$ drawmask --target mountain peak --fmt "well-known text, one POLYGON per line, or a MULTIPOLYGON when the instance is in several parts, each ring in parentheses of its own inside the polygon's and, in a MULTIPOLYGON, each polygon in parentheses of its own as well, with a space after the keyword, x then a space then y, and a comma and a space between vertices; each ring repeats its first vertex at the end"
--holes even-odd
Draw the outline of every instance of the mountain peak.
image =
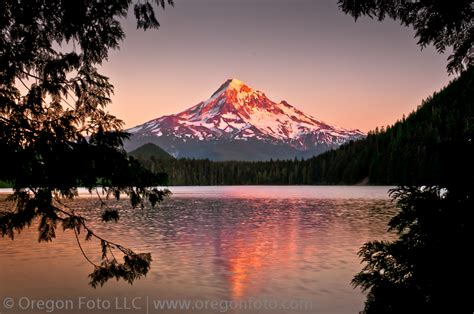
POLYGON ((242 91, 243 92, 251 92, 252 90, 251 88, 242 81, 238 79, 234 78, 231 78, 227 80, 213 93, 211 97, 214 97, 223 92, 230 90, 234 91, 238 93, 242 91))
POLYGON ((129 130, 129 132, 143 136, 149 136, 164 139, 172 139, 163 147, 171 151, 175 151, 174 145, 180 145, 188 142, 213 144, 228 142, 241 144, 245 142, 261 145, 267 144, 303 152, 318 152, 336 147, 348 141, 364 137, 363 133, 357 130, 348 130, 332 126, 302 112, 283 100, 279 103, 270 100, 263 92, 253 89, 240 80, 232 78, 224 82, 211 97, 186 110, 176 114, 155 119, 129 130))
POLYGON ((240 80, 235 78, 232 78, 227 80, 228 84, 228 87, 236 89, 238 89, 243 86, 246 86, 246 84, 240 80))

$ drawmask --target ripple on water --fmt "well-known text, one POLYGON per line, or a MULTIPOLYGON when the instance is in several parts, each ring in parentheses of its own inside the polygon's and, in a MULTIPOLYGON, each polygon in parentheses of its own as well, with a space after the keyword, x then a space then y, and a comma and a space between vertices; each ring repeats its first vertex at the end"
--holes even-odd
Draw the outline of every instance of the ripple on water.
MULTIPOLYGON (((96 232, 141 252, 151 252, 153 257, 152 269, 146 280, 141 280, 130 287, 126 285, 107 285, 99 291, 104 294, 139 292, 151 295, 158 294, 175 298, 237 299, 268 297, 287 300, 293 298, 312 300, 315 305, 314 311, 324 313, 354 313, 362 308, 364 296, 349 285, 352 277, 361 267, 356 252, 363 243, 371 239, 391 238, 386 232, 386 224, 395 211, 389 200, 375 197, 380 191, 361 190, 367 198, 352 197, 357 193, 351 190, 348 198, 341 197, 341 191, 331 191, 333 197, 311 198, 309 187, 300 192, 291 191, 286 199, 284 188, 267 190, 279 196, 266 198, 252 189, 247 198, 239 189, 240 194, 184 195, 178 194, 153 209, 131 209, 127 201, 114 202, 113 206, 119 209, 121 216, 119 224, 108 225, 101 223, 97 203, 92 199, 79 199, 70 205, 86 216, 96 232)), ((60 296, 69 291, 79 291, 86 295, 92 293, 87 284, 87 275, 92 269, 83 259, 71 234, 58 232, 58 238, 51 243, 37 243, 36 227, 19 234, 15 241, 0 239, 2 246, 0 253, 0 282, 9 282, 8 286, 0 285, 0 295, 32 294, 46 284, 50 296, 60 296), (48 275, 53 266, 55 276, 48 275)), ((94 242, 83 244, 87 253, 93 255, 100 251, 94 242)), ((318 190, 317 195, 330 190, 318 190)))

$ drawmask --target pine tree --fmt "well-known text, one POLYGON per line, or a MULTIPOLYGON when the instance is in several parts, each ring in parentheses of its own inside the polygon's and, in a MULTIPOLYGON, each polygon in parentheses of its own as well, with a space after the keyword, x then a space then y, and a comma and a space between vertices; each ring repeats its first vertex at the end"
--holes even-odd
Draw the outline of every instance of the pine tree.
MULTIPOLYGON (((85 230, 85 241, 94 237, 100 240, 103 252, 100 264, 93 263, 84 253, 86 259, 95 267, 90 276, 90 284, 95 287, 103 284, 110 278, 124 279, 130 283, 146 274, 150 268, 151 256, 147 253, 137 253, 94 233, 84 218, 73 212, 63 201, 77 196, 77 189, 80 185, 100 195, 99 187, 109 197, 119 198, 121 194, 129 195, 132 207, 143 205, 146 199, 153 205, 164 198, 169 192, 150 188, 160 183, 161 179, 145 169, 135 160, 126 155, 121 143, 128 135, 122 131, 123 122, 105 111, 114 88, 107 77, 99 73, 98 67, 106 60, 110 49, 117 49, 124 36, 120 21, 127 13, 129 7, 133 5, 138 27, 146 29, 159 27, 153 5, 147 0, 134 4, 130 0, 98 1, 21 1, 1 0, 0 5, 0 138, 1 163, 0 180, 8 182, 13 186, 14 194, 9 198, 14 204, 14 211, 0 212, 0 229, 2 236, 14 237, 15 233, 31 225, 34 219, 39 218, 39 241, 53 241, 57 226, 73 230, 79 244, 79 233, 85 230), (115 258, 119 254, 123 255, 123 262, 115 258)), ((104 221, 119 220, 119 213, 112 209, 104 209, 102 215, 104 221)), ((165 0, 156 0, 154 4, 164 8, 165 0)))

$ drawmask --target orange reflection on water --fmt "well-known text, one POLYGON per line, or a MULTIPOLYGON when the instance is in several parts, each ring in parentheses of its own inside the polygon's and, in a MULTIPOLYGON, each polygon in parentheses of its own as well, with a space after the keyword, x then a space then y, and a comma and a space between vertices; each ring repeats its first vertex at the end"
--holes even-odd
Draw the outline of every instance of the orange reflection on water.
POLYGON ((236 238, 230 241, 231 245, 227 255, 229 266, 230 276, 229 280, 231 297, 235 299, 240 299, 250 294, 250 289, 258 290, 268 284, 263 278, 268 278, 269 269, 282 272, 289 268, 288 265, 295 259, 293 258, 297 253, 298 243, 298 216, 296 210, 295 215, 289 217, 286 223, 279 225, 274 222, 266 220, 259 224, 257 228, 251 224, 243 224, 237 227, 236 234, 236 238))

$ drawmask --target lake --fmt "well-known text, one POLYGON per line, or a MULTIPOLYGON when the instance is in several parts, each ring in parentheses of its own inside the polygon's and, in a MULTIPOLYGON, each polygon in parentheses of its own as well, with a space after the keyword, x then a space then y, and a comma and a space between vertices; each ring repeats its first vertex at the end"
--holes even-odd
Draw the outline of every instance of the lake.
MULTIPOLYGON (((171 187, 172 196, 154 209, 131 209, 127 200, 111 201, 110 206, 119 208, 122 217, 118 223, 101 224, 98 213, 99 203, 94 197, 81 197, 70 205, 85 215, 96 233, 140 252, 151 252, 153 259, 151 270, 147 276, 131 285, 111 279, 103 288, 89 288, 87 276, 93 269, 82 256, 73 233, 57 228, 57 238, 51 243, 38 243, 36 227, 25 230, 13 240, 0 239, 0 303, 0 313, 278 313, 356 313, 362 309, 365 298, 364 294, 350 285, 351 278, 362 268, 357 252, 364 242, 376 239, 390 239, 394 236, 387 233, 387 222, 397 212, 387 195, 388 187, 346 186, 235 186, 229 187, 171 187), (162 302, 181 302, 179 308, 164 310, 162 302)), ((100 257, 100 246, 92 241, 83 244, 86 253, 93 258, 100 257)), ((3 209, 10 204, 2 202, 3 209)))

